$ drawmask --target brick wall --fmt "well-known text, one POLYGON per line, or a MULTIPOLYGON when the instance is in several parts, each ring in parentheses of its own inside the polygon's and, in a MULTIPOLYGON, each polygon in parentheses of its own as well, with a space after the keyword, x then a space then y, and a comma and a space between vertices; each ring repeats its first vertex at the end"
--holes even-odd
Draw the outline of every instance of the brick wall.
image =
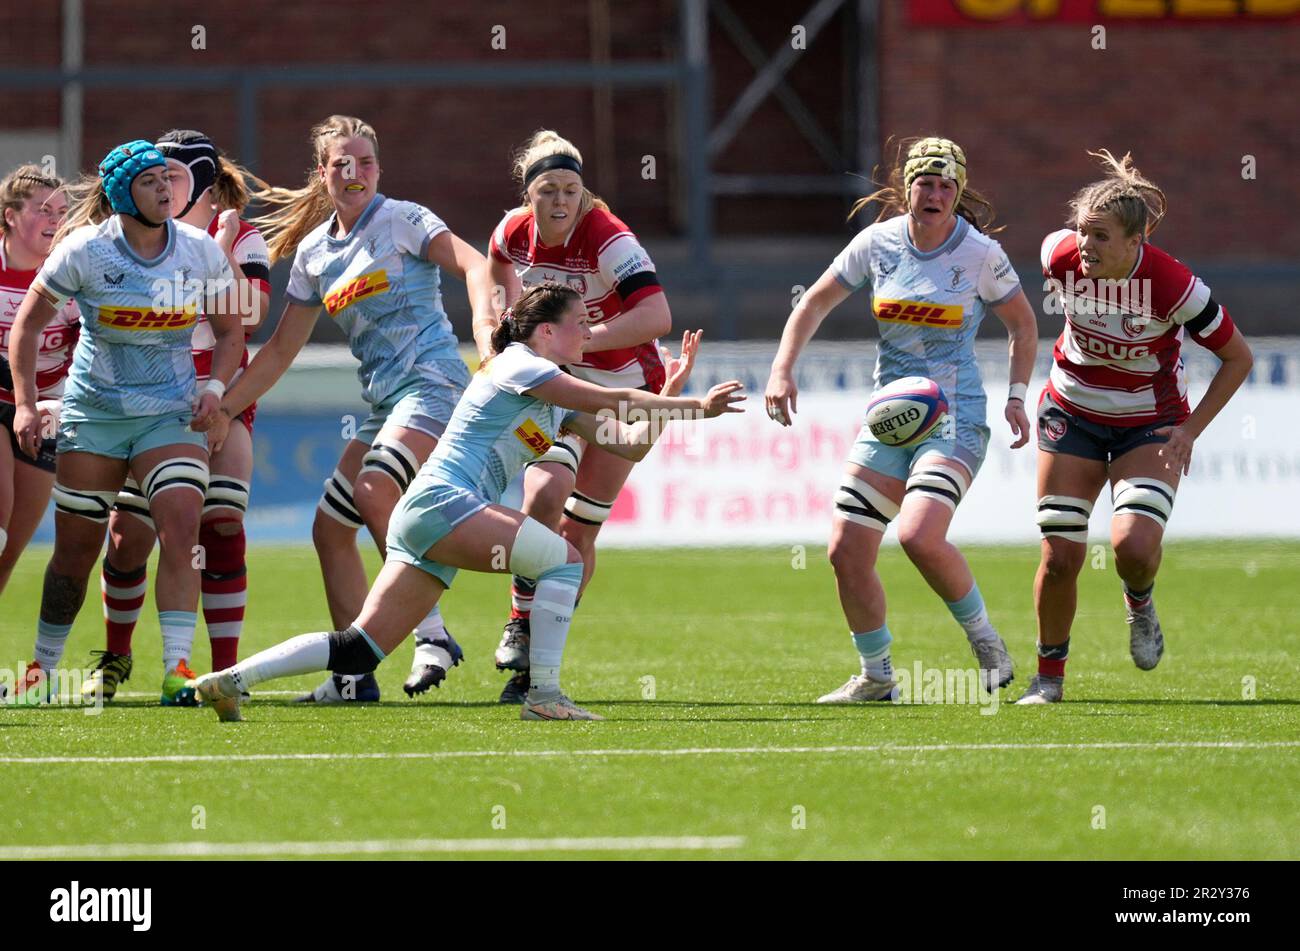
POLYGON ((940 131, 966 148, 972 182, 993 198, 1008 229, 1001 237, 1012 256, 1032 259, 1043 236, 1063 221, 1066 202, 1077 188, 1098 176, 1086 149, 1131 150, 1140 169, 1166 191, 1171 211, 1154 239, 1194 267, 1203 260, 1295 263, 1300 245, 1300 129, 1296 104, 1300 88, 1300 29, 1295 24, 1222 26, 1108 25, 1105 50, 1092 50, 1090 24, 1061 24, 995 28, 920 29, 906 23, 904 0, 883 0, 882 125, 885 135, 940 131), (1243 154, 1257 157, 1258 179, 1241 179, 1243 154))

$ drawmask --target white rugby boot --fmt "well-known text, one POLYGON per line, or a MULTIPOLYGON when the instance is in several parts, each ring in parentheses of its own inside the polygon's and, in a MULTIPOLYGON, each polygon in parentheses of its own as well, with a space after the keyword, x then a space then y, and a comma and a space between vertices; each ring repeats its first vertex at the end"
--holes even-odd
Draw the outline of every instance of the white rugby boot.
POLYGON ((604 721, 604 717, 579 707, 567 696, 560 694, 552 698, 534 701, 530 699, 522 705, 520 717, 523 720, 577 720, 604 721))
POLYGON ((243 695, 229 673, 222 671, 209 673, 189 680, 184 685, 191 690, 201 703, 211 706, 221 722, 233 722, 243 720, 239 706, 243 695))
POLYGON ((819 697, 816 702, 820 704, 844 704, 895 700, 898 694, 898 684, 892 680, 878 681, 859 673, 851 677, 846 683, 836 690, 819 697))

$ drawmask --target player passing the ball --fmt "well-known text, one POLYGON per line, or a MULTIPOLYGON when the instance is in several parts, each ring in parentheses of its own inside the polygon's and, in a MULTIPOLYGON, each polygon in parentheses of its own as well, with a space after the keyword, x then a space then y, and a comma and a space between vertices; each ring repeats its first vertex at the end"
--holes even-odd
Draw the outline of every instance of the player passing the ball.
POLYGON ((962 553, 946 539, 951 519, 984 460, 990 430, 985 423, 986 398, 974 351, 975 332, 989 309, 1008 327, 1010 392, 1003 412, 1019 447, 1027 443, 1030 429, 1023 402, 1036 351, 1036 319, 1000 243, 984 233, 994 214, 990 203, 967 185, 966 155, 952 140, 927 137, 902 145, 888 185, 855 204, 854 214, 878 200, 883 206, 877 221, 859 233, 801 299, 789 316, 764 396, 769 416, 783 426, 793 425, 797 409, 796 360, 825 317, 856 290, 871 283, 872 309, 881 335, 874 377, 876 389, 906 377, 925 377, 938 383, 949 399, 950 419, 940 431, 916 445, 889 446, 875 440, 865 424, 852 448, 835 499, 829 552, 843 609, 862 670, 817 702, 846 703, 885 700, 895 697, 885 593, 875 565, 888 523, 898 520, 898 536, 904 551, 964 630, 980 667, 982 684, 991 692, 1013 680, 1013 668, 1004 643, 990 621, 979 587, 962 553))
POLYGON ((1091 154, 1101 160, 1107 176, 1081 189, 1070 201, 1071 227, 1046 236, 1040 261, 1067 321, 1054 349, 1052 369, 1038 405, 1038 523, 1042 531, 1041 557, 1034 588, 1038 630, 1038 672, 1019 704, 1060 702, 1077 597, 1077 578, 1086 558, 1089 516, 1099 492, 1109 481, 1113 503, 1111 538, 1117 571, 1123 583, 1132 659, 1141 670, 1155 668, 1165 645, 1151 595, 1162 554, 1161 544, 1181 477, 1188 472, 1194 443, 1248 376, 1254 359, 1244 338, 1205 284, 1182 263, 1147 241, 1167 210, 1165 193, 1136 169, 1129 154, 1120 160, 1105 150, 1091 154), (1223 361, 1194 411, 1190 410, 1180 348, 1186 334, 1223 361))
POLYGON ((560 691, 561 659, 584 570, 575 545, 531 517, 497 503, 503 491, 527 461, 545 453, 564 429, 634 462, 648 452, 662 426, 663 411, 706 417, 742 411, 741 383, 733 381, 715 386, 701 398, 678 396, 690 373, 701 335, 685 334, 680 357, 671 361, 661 393, 591 384, 563 372, 560 367, 578 362, 590 337, 582 296, 568 286, 548 283, 527 290, 501 320, 492 337, 493 357, 479 369, 430 457, 396 507, 389 523, 385 562, 357 617, 342 630, 301 635, 225 669, 196 679, 194 688, 222 719, 240 719, 240 695, 266 680, 327 669, 348 674, 372 673, 451 586, 458 569, 519 574, 536 580, 529 651, 531 683, 521 719, 590 720, 602 718, 577 706, 560 691), (629 426, 615 417, 626 410, 649 412, 652 418, 629 426))
MULTIPOLYGON (((580 359, 564 369, 574 377, 601 386, 638 388, 656 394, 663 387, 664 375, 657 339, 671 330, 671 313, 652 261, 632 231, 584 184, 582 157, 576 147, 553 131, 540 129, 515 155, 514 176, 522 191, 523 205, 507 213, 493 231, 488 256, 495 285, 505 288, 505 304, 513 304, 523 289, 547 280, 563 283, 577 291, 588 310, 591 335, 580 359)), ((585 563, 580 595, 595 573, 597 537, 632 469, 632 460, 587 444, 576 432, 563 435, 546 454, 525 467, 523 511, 573 543, 585 563)), ((511 612, 495 657, 498 668, 515 672, 501 694, 501 702, 522 703, 528 688, 528 638, 534 579, 518 575, 513 579, 511 612)))

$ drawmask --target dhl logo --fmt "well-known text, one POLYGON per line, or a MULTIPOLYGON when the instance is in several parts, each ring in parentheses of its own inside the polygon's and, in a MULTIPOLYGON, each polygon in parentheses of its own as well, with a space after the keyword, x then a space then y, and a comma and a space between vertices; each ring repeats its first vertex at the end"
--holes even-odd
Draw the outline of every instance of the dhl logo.
POLYGON ((190 328, 196 323, 197 315, 195 307, 188 307, 180 311, 158 311, 146 308, 108 307, 101 306, 98 311, 98 320, 100 325, 120 330, 139 331, 177 330, 190 328))
POLYGON ((389 287, 386 270, 381 269, 361 276, 353 280, 343 287, 325 296, 324 301, 325 307, 331 316, 362 299, 385 292, 389 287))
POLYGON ((961 327, 963 320, 963 308, 959 305, 942 305, 904 300, 884 300, 878 299, 873 302, 874 314, 879 321, 911 324, 928 327, 956 329, 961 327))
POLYGON ((551 442, 530 417, 513 431, 516 437, 530 449, 535 456, 544 455, 551 447, 551 442))

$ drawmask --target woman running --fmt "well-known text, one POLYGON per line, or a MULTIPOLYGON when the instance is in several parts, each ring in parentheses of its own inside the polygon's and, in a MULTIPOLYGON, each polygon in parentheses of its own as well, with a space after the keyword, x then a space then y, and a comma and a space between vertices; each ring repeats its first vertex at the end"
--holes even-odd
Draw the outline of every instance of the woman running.
POLYGON ((189 668, 200 583, 192 563, 208 476, 207 438, 191 427, 211 427, 214 443, 222 441, 227 421, 217 410, 226 385, 236 371, 244 347, 239 292, 230 260, 215 240, 201 230, 171 220, 172 191, 163 155, 148 141, 136 140, 114 148, 99 165, 99 178, 73 190, 74 204, 18 311, 10 349, 16 402, 14 432, 23 451, 34 457, 41 441, 36 364, 42 332, 69 298, 76 298, 83 326, 67 383, 57 443, 55 544, 43 586, 35 656, 17 690, 30 702, 47 695, 102 544, 110 511, 128 475, 140 486, 157 528, 161 549, 156 597, 163 637, 163 704, 193 704, 189 668), (216 338, 210 380, 198 390, 189 345, 200 312, 205 314, 216 338))
POLYGON ((1168 209, 1164 192, 1136 169, 1129 154, 1119 159, 1106 150, 1090 154, 1101 160, 1107 176, 1079 190, 1070 202, 1071 227, 1049 234, 1042 244, 1041 262, 1067 320, 1054 349, 1052 370, 1038 405, 1038 523, 1042 532, 1041 559, 1035 581, 1035 603, 1038 625, 1038 672, 1019 704, 1043 704, 1061 701, 1080 571, 1087 551, 1088 520, 1098 494, 1109 481, 1112 497, 1111 542, 1125 600, 1131 655, 1139 670, 1155 668, 1165 645, 1151 595, 1162 555, 1161 544, 1181 476, 1188 472, 1194 443, 1246 379, 1254 362, 1250 348, 1227 312, 1185 265, 1147 240, 1168 209), (1223 361, 1194 411, 1190 410, 1180 349, 1185 333, 1223 361))
MULTIPOLYGON (((277 208, 255 222, 267 237, 272 262, 293 254, 286 307, 274 333, 227 394, 223 407, 233 417, 246 410, 279 379, 308 340, 323 307, 348 336, 370 415, 349 439, 320 502, 313 527, 332 623, 341 630, 358 615, 369 586, 355 536, 364 524, 382 554, 392 509, 440 438, 470 377, 440 298, 440 269, 466 281, 473 314, 474 334, 481 354, 487 354, 498 311, 493 309, 491 280, 484 257, 450 231, 438 217, 421 205, 387 198, 377 191, 381 171, 375 130, 360 119, 335 115, 312 129, 315 166, 302 190, 270 189, 257 195, 277 208)), ((434 606, 416 627, 419 691, 438 685, 462 655, 434 606)), ((378 700, 380 690, 372 674, 359 679, 332 676, 303 700, 329 702, 378 700)))
MULTIPOLYGON (((583 184, 581 153, 569 142, 548 129, 536 132, 515 156, 514 176, 521 188, 523 205, 505 215, 492 234, 489 252, 493 282, 506 288, 506 304, 514 303, 523 288, 551 279, 567 284, 583 298, 591 324, 591 338, 580 359, 564 369, 576 378, 601 386, 638 388, 655 394, 663 387, 664 375, 657 339, 671 330, 671 312, 651 260, 631 230, 583 184)), ((594 573, 596 538, 635 462, 608 451, 587 452, 583 438, 571 433, 556 442, 546 456, 529 465, 525 474, 523 511, 570 541, 582 556, 584 567, 580 596, 594 573)), ((513 579, 511 613, 496 655, 497 668, 517 671, 501 695, 501 702, 522 703, 528 687, 529 619, 534 579, 518 576, 513 579)))
POLYGON ((22 451, 13 430, 16 402, 7 354, 15 315, 37 271, 49 253, 53 237, 69 207, 62 182, 35 165, 23 165, 0 181, 0 417, 9 438, 0 437, 0 593, 4 590, 13 569, 45 513, 54 482, 56 430, 64 384, 79 331, 79 315, 75 303, 69 300, 55 315, 39 337, 36 367, 36 380, 41 441, 35 456, 22 451))
POLYGON ((982 684, 990 693, 1013 680, 1013 668, 1004 643, 990 621, 980 590, 962 553, 946 539, 949 525, 985 456, 990 431, 985 422, 986 397, 973 349, 977 329, 989 309, 1007 326, 1010 337, 1009 376, 1012 385, 1003 412, 1020 448, 1028 442, 1030 426, 1023 405, 1036 351, 1036 319, 1001 245, 985 233, 994 211, 988 201, 967 186, 966 158, 961 148, 946 138, 914 140, 894 169, 889 185, 855 204, 853 214, 879 199, 884 206, 876 222, 858 234, 796 305, 786 326, 766 390, 767 413, 782 426, 792 425, 798 402, 793 368, 800 353, 828 312, 869 281, 880 338, 874 378, 877 388, 909 376, 925 376, 940 384, 949 399, 951 424, 917 446, 891 447, 875 441, 865 424, 850 453, 835 505, 829 551, 841 602, 862 669, 840 688, 819 698, 820 704, 889 700, 895 696, 884 590, 876 568, 879 548, 889 522, 897 518, 899 539, 904 551, 965 632, 981 671, 982 684), (929 316, 923 326, 910 317, 920 309, 929 316))
POLYGON ((721 383, 700 399, 677 396, 689 376, 700 334, 685 334, 680 358, 670 365, 661 395, 639 389, 599 387, 563 373, 560 367, 580 361, 589 338, 587 309, 580 295, 568 286, 548 283, 528 290, 500 322, 492 337, 493 357, 478 372, 446 428, 446 432, 391 516, 385 564, 357 617, 343 630, 300 635, 224 670, 196 679, 194 687, 223 720, 239 719, 239 697, 263 681, 326 669, 351 674, 369 673, 404 640, 450 586, 459 568, 487 572, 511 572, 536 579, 530 657, 531 687, 520 718, 532 720, 595 720, 603 718, 576 705, 559 690, 561 658, 584 571, 577 547, 524 513, 497 504, 502 492, 527 460, 546 454, 563 428, 633 461, 646 455, 660 427, 646 421, 629 426, 613 416, 624 409, 698 414, 706 418, 741 410, 740 382, 721 383))
MULTIPOLYGON (((242 519, 248 505, 253 456, 251 437, 255 406, 251 406, 233 421, 222 449, 210 456, 211 475, 204 501, 198 542, 203 554, 200 575, 202 606, 211 648, 213 670, 235 663, 247 599, 246 546, 242 519)), ((270 278, 268 250, 258 230, 240 220, 237 229, 218 231, 221 215, 228 211, 237 219, 251 199, 246 181, 265 187, 256 177, 221 154, 207 136, 193 130, 171 130, 154 144, 167 160, 167 172, 173 188, 173 219, 220 237, 222 247, 253 290, 252 311, 242 329, 246 340, 254 333, 269 308, 270 278)), ((148 559, 157 538, 147 503, 134 480, 129 478, 110 515, 108 549, 103 561, 101 583, 107 642, 94 671, 82 686, 85 696, 112 700, 119 683, 129 678, 132 669, 131 640, 146 597, 148 559)), ((198 385, 203 386, 210 377, 215 337, 205 317, 200 315, 193 331, 192 351, 198 385)), ((248 357, 245 349, 240 366, 247 366, 248 357)))

